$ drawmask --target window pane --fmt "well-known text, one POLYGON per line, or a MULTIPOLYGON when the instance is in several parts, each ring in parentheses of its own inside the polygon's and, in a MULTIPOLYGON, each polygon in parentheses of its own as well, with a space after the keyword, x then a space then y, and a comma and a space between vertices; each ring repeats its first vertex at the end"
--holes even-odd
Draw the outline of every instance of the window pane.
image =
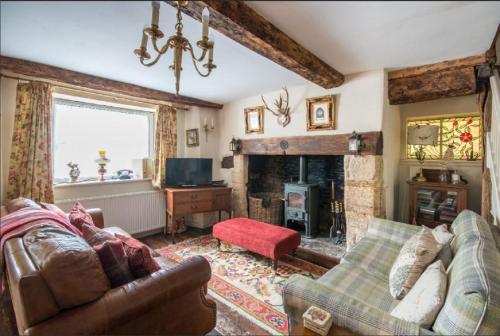
POLYGON ((479 115, 473 117, 463 117, 447 118, 442 120, 442 140, 443 148, 448 148, 448 145, 453 145, 454 160, 466 160, 470 155, 471 151, 479 155, 478 159, 482 159, 481 152, 480 119, 479 115))
MULTIPOLYGON (((436 146, 424 146, 424 151, 426 155, 425 159, 443 159, 447 149, 453 145, 453 156, 455 160, 466 160, 472 157, 474 159, 482 159, 481 119, 480 116, 472 116, 470 117, 449 117, 445 118, 407 121, 407 126, 420 125, 436 125, 440 126, 440 137, 436 146)), ((407 158, 412 159, 416 159, 415 153, 419 146, 407 145, 407 158)))
MULTIPOLYGON (((434 146, 430 145, 424 145, 423 147, 425 155, 425 160, 434 159, 441 159, 441 149, 440 144, 438 139, 438 145, 434 146)), ((435 125, 440 126, 440 120, 426 120, 424 121, 408 121, 407 126, 408 130, 408 126, 421 125, 435 125)), ((407 145, 407 157, 411 159, 417 159, 415 154, 419 149, 420 145, 407 145)))
POLYGON ((132 169, 132 159, 140 159, 149 157, 149 116, 148 112, 126 113, 113 110, 94 109, 85 105, 77 106, 56 103, 54 111, 54 178, 68 178, 69 167, 67 166, 68 162, 78 163, 82 178, 98 176, 97 165, 94 161, 98 158, 98 149, 106 150, 106 155, 110 162, 106 167, 108 175, 112 175, 119 169, 132 169))

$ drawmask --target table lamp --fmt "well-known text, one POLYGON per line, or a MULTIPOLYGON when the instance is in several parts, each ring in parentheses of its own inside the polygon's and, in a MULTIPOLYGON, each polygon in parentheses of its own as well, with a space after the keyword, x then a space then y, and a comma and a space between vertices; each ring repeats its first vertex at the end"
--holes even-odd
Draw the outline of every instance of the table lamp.
POLYGON ((423 174, 423 165, 426 155, 424 151, 424 145, 437 145, 438 140, 439 126, 435 125, 416 125, 414 126, 408 126, 408 136, 407 141, 408 145, 412 145, 419 146, 415 153, 416 158, 420 164, 420 175, 415 178, 415 180, 420 182, 424 182, 427 180, 423 174))

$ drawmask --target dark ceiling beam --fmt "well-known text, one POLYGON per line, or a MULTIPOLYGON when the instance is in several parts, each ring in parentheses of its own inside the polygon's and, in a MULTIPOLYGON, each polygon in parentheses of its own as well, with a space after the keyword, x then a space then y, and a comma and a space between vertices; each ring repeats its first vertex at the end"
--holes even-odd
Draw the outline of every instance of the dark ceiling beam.
POLYGON ((86 74, 48 65, 20 59, 3 56, 0 56, 0 70, 2 74, 16 74, 51 82, 55 84, 61 84, 65 86, 94 90, 100 92, 109 93, 142 99, 152 101, 159 101, 182 105, 205 107, 221 109, 223 105, 185 96, 177 95, 170 93, 123 82, 86 74))
POLYGON ((389 101, 391 105, 403 104, 419 102, 443 98, 461 96, 475 94, 478 88, 477 81, 477 68, 489 63, 492 61, 487 52, 485 54, 431 64, 392 71, 388 73, 388 91, 389 101))
MULTIPOLYGON (((187 1, 186 5, 182 7, 182 12, 201 22, 201 11, 207 6, 210 11, 210 26, 221 33, 244 46, 312 82, 326 89, 340 86, 344 81, 344 76, 338 71, 320 59, 311 52, 296 42, 243 2, 238 0, 223 1, 217 0, 205 0, 203 1, 187 1)), ((165 1, 173 6, 177 6, 176 1, 165 1)))

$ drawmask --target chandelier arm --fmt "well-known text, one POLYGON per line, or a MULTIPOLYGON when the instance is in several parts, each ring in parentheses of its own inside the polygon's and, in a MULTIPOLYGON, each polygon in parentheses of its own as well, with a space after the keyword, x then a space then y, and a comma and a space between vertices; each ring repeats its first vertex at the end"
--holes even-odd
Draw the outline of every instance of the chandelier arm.
POLYGON ((190 42, 188 40, 184 49, 190 52, 192 59, 198 61, 196 62, 201 62, 205 59, 207 52, 208 49, 204 48, 200 48, 202 49, 202 52, 199 58, 198 58, 195 56, 193 48, 190 42))
POLYGON ((200 76, 204 77, 208 77, 210 74, 212 70, 213 69, 209 68, 206 74, 204 74, 198 69, 197 62, 194 57, 193 59, 192 57, 192 62, 195 69, 200 76))
POLYGON ((158 48, 157 42, 157 38, 153 38, 152 40, 152 44, 155 51, 160 54, 165 54, 167 51, 169 47, 172 40, 172 37, 170 37, 166 42, 164 46, 162 48, 158 48))
POLYGON ((149 63, 147 63, 145 62, 143 57, 140 58, 140 62, 142 65, 150 67, 151 66, 155 65, 159 60, 162 55, 161 53, 158 53, 155 59, 149 63))

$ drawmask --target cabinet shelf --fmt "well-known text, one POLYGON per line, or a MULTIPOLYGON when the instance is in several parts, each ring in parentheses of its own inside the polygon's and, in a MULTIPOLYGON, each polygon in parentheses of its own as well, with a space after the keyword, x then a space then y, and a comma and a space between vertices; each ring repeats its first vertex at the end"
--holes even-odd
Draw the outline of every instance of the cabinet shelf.
POLYGON ((432 228, 442 224, 451 224, 461 211, 467 207, 467 184, 451 184, 432 182, 426 182, 408 181, 410 189, 410 202, 409 206, 410 220, 413 224, 420 225, 424 225, 432 228))

